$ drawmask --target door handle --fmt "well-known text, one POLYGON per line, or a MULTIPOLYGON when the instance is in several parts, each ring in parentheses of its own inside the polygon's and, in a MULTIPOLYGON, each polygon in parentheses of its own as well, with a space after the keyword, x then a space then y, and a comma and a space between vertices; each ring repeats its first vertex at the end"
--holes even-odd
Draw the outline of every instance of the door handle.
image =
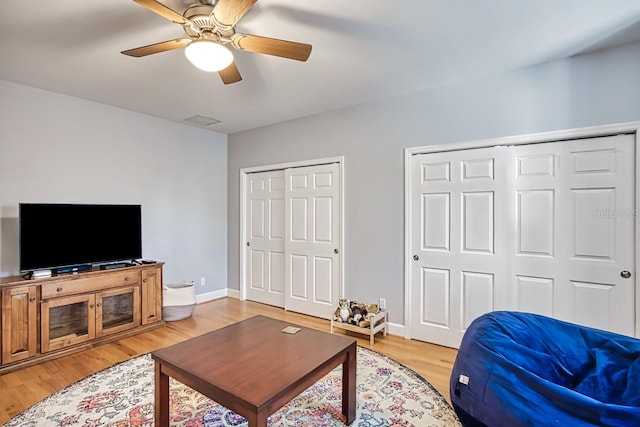
POLYGON ((413 258, 414 261, 418 261, 419 260, 419 256, 418 255, 414 255, 413 258))
POLYGON ((627 279, 631 277, 631 272, 624 270, 625 271, 621 271, 620 276, 623 278, 627 279))

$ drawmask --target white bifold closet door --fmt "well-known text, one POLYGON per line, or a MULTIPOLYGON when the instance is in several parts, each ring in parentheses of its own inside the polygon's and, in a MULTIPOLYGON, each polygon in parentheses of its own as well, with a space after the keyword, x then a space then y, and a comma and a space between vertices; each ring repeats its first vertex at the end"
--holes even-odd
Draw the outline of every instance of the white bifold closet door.
POLYGON ((285 174, 286 189, 285 206, 285 282, 286 286, 285 301, 285 309, 324 318, 329 318, 338 302, 340 286, 340 208, 340 180, 338 163, 323 165, 286 169, 285 174))
POLYGON ((330 164, 292 168, 276 171, 252 173, 248 175, 246 193, 246 226, 247 238, 245 272, 248 299, 281 307, 289 310, 328 319, 337 303, 341 286, 340 242, 340 169, 338 163, 330 164))
POLYGON ((285 277, 284 272, 284 237, 285 233, 284 224, 284 170, 249 174, 246 183, 245 195, 246 199, 245 212, 247 240, 245 248, 246 265, 245 280, 247 284, 246 297, 251 300, 284 308, 285 277))
POLYGON ((468 325, 481 314, 500 309, 533 312, 585 325, 629 335, 635 334, 635 242, 634 137, 627 135, 601 138, 417 155, 412 159, 411 206, 411 246, 414 258, 411 271, 411 337, 457 348, 468 325))
POLYGON ((411 329, 413 338, 452 347, 458 347, 463 333, 471 321, 480 315, 506 303, 507 299, 506 289, 507 271, 505 260, 508 256, 506 226, 508 219, 506 198, 508 190, 505 167, 506 148, 495 147, 484 149, 417 155, 412 158, 412 256, 411 329))
POLYGON ((512 147, 514 168, 512 189, 515 220, 510 283, 511 307, 517 310, 537 313, 584 325, 629 335, 635 335, 635 230, 634 135, 608 137, 512 147))

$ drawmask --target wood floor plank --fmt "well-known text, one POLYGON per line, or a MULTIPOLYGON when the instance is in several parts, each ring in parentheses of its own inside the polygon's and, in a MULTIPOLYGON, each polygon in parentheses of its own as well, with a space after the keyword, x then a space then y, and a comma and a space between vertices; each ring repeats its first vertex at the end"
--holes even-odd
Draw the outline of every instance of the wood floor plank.
MULTIPOLYGON (((5 374, 0 376, 0 424, 4 423, 29 407, 53 393, 91 374, 123 361, 185 340, 259 314, 324 331, 329 331, 329 321, 287 311, 266 305, 229 298, 224 298, 197 305, 192 317, 180 321, 170 322, 159 328, 47 362, 5 374)), ((355 334, 340 330, 336 334, 345 334, 358 340, 358 344, 384 354, 404 364, 426 379, 449 401, 448 383, 457 350, 390 335, 383 337, 381 333, 376 336, 375 344, 371 347, 368 335, 355 334)))

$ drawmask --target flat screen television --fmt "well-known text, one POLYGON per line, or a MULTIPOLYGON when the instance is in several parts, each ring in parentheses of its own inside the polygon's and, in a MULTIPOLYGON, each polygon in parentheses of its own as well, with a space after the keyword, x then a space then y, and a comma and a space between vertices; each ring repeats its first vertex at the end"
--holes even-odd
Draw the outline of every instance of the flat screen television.
POLYGON ((96 264, 138 259, 142 257, 141 226, 141 205, 91 204, 62 204, 20 203, 19 208, 19 259, 21 272, 96 264))

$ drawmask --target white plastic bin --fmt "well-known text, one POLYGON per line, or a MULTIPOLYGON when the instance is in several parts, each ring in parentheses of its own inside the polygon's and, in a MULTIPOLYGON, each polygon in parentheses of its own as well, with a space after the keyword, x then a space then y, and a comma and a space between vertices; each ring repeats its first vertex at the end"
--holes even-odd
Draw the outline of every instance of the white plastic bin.
POLYGON ((175 321, 187 318, 191 316, 196 304, 196 299, 194 282, 186 282, 163 285, 163 307, 162 312, 164 321, 175 321))

